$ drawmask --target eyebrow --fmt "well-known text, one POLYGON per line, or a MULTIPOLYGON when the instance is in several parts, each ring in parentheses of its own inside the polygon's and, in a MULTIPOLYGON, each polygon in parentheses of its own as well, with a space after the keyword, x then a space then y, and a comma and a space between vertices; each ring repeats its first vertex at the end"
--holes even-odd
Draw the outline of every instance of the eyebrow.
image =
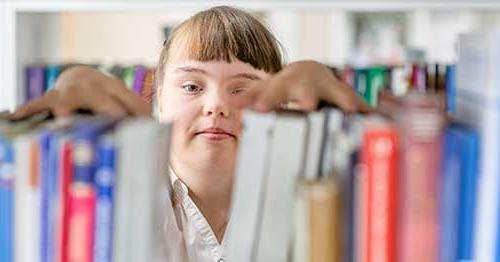
MULTIPOLYGON (((188 66, 184 66, 186 67, 180 67, 175 69, 175 71, 185 72, 190 73, 199 73, 204 75, 208 75, 210 74, 206 71, 200 68, 188 66)), ((232 76, 230 77, 233 78, 243 78, 251 80, 262 80, 260 77, 254 74, 248 73, 239 73, 232 76)))
POLYGON ((251 80, 260 80, 262 79, 258 76, 254 74, 248 73, 241 73, 231 76, 231 78, 243 78, 251 80))
POLYGON ((186 66, 187 67, 180 67, 174 70, 177 71, 192 73, 198 73, 206 75, 208 75, 208 72, 204 70, 199 68, 186 66))

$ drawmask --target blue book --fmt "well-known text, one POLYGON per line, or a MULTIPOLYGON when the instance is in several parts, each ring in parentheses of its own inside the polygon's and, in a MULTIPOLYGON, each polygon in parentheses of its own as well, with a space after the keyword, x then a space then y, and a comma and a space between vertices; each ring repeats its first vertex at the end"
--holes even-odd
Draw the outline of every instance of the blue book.
POLYGON ((93 184, 96 165, 96 146, 98 138, 105 132, 112 128, 115 122, 114 120, 97 117, 94 117, 75 124, 72 135, 73 143, 73 182, 81 182, 91 184, 93 184))
POLYGON ((116 146, 114 141, 112 135, 105 135, 97 142, 97 168, 95 176, 95 183, 97 196, 96 209, 96 224, 94 236, 95 237, 94 248, 94 262, 112 262, 112 247, 113 225, 113 194, 115 181, 116 171, 115 161, 116 157, 116 146))
POLYGON ((456 123, 454 123, 447 128, 445 133, 444 152, 444 159, 442 183, 441 212, 441 261, 472 261, 474 258, 473 249, 477 191, 476 193, 479 155, 479 136, 476 131, 466 126, 456 123))
POLYGON ((55 244, 54 237, 55 229, 53 224, 55 208, 56 203, 54 202, 56 186, 54 180, 57 179, 56 175, 52 174, 56 160, 53 151, 56 138, 53 130, 45 130, 40 133, 39 139, 40 153, 40 190, 41 194, 40 225, 40 254, 41 256, 40 261, 45 262, 49 262, 54 260, 54 252, 55 244))
POLYGON ((447 111, 450 113, 454 113, 456 110, 456 98, 457 94, 456 85, 456 65, 448 65, 446 66, 445 79, 445 85, 447 100, 447 111))
POLYGON ((461 174, 461 169, 459 146, 460 142, 455 130, 453 127, 449 127, 445 130, 443 148, 443 161, 441 182, 439 186, 441 194, 439 200, 440 201, 439 206, 440 229, 439 236, 440 246, 439 250, 440 254, 439 261, 444 262, 455 261, 456 253, 458 223, 459 193, 459 182, 461 174))
POLYGON ((476 209, 479 166, 480 152, 480 137, 476 130, 460 125, 454 125, 453 127, 457 136, 459 137, 459 148, 460 174, 459 195, 458 222, 458 230, 457 256, 457 260, 464 261, 468 260, 472 261, 475 257, 473 253, 474 241, 474 236, 476 220, 476 209))
POLYGON ((14 222, 13 215, 14 211, 13 207, 14 181, 13 164, 14 164, 12 144, 7 137, 3 137, 0 133, 0 262, 9 262, 13 261, 13 236, 14 222))
POLYGON ((47 66, 45 69, 45 79, 44 77, 45 82, 44 87, 44 91, 47 91, 55 87, 55 84, 58 77, 61 72, 61 68, 59 66, 55 65, 50 65, 52 66, 47 66))

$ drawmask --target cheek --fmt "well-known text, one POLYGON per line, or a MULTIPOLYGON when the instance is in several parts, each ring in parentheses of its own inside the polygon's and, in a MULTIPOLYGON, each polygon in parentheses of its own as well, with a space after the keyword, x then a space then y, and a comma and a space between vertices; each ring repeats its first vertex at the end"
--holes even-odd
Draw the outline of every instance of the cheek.
POLYGON ((176 92, 176 90, 170 87, 165 87, 160 94, 158 104, 159 102, 159 117, 160 121, 165 122, 169 122, 176 121, 179 119, 194 118, 199 110, 199 106, 196 101, 189 100, 180 92, 176 92))

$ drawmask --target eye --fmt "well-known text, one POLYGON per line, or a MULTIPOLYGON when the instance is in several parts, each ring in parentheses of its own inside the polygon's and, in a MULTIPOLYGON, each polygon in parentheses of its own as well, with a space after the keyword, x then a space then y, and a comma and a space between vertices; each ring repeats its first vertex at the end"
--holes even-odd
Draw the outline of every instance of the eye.
POLYGON ((191 94, 195 94, 201 92, 202 88, 194 84, 183 84, 182 87, 186 93, 191 94))
POLYGON ((244 92, 245 90, 245 88, 239 87, 241 88, 236 88, 231 91, 231 94, 234 95, 238 95, 244 92))

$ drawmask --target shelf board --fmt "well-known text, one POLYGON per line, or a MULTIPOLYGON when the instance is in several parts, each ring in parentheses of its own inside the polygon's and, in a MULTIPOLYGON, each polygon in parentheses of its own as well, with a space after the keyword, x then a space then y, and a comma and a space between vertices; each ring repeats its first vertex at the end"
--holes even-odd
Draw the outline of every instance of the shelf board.
POLYGON ((220 1, 211 1, 189 0, 184 1, 162 0, 147 0, 143 1, 133 0, 105 0, 101 1, 91 0, 60 0, 52 1, 20 0, 10 0, 13 7, 17 12, 49 12, 72 11, 125 11, 148 10, 157 10, 177 8, 181 8, 202 9, 217 5, 230 5, 248 9, 263 10, 290 9, 304 9, 315 10, 328 8, 335 9, 343 9, 349 11, 408 11, 418 9, 437 9, 441 10, 462 9, 476 9, 483 10, 500 9, 500 1, 485 0, 479 1, 463 1, 439 0, 435 1, 429 0, 418 1, 408 0, 385 1, 375 0, 332 0, 328 1, 322 0, 301 1, 297 0, 282 0, 269 2, 260 0, 252 1, 232 0, 220 1))

